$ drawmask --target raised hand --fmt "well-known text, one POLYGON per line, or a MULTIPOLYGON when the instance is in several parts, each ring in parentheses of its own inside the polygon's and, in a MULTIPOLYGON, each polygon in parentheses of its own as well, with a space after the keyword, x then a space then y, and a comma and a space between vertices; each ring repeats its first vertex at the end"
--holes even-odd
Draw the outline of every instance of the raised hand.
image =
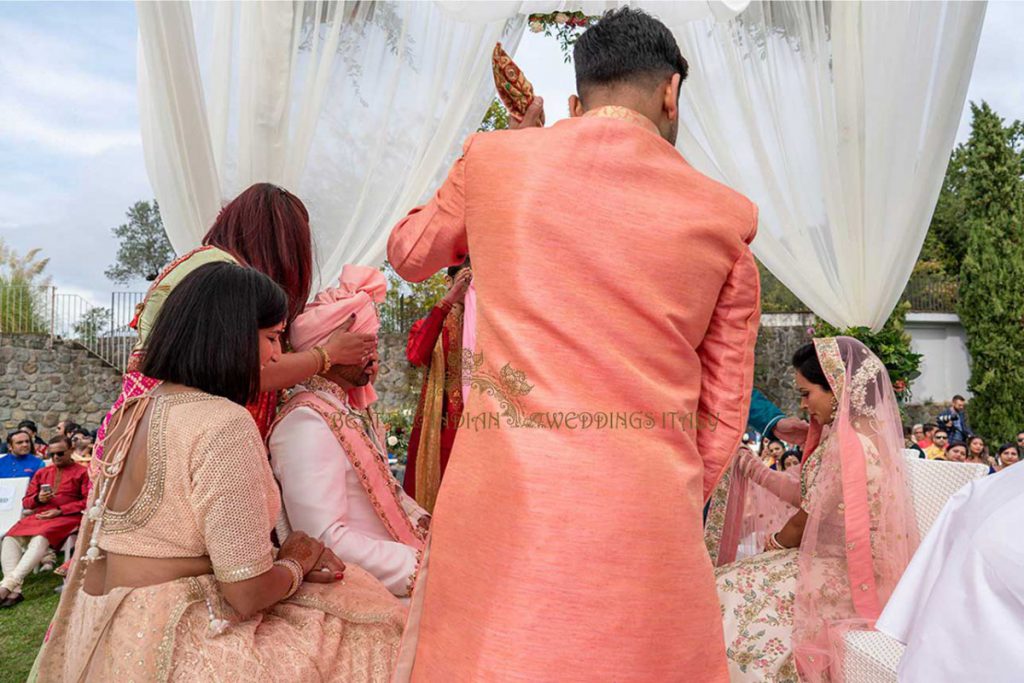
POLYGON ((369 333, 357 333, 349 331, 355 320, 354 314, 335 330, 324 345, 324 348, 328 354, 333 365, 355 365, 367 362, 376 348, 376 335, 369 333))
POLYGON ((545 123, 545 116, 542 97, 536 96, 527 109, 521 121, 510 116, 509 125, 509 129, 519 129, 533 127, 544 127, 545 123))

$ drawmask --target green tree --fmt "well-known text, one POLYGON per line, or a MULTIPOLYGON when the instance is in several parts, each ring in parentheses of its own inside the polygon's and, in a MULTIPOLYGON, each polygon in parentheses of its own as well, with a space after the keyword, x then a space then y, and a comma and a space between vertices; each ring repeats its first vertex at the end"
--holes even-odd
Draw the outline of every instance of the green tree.
POLYGON ((379 310, 384 331, 398 333, 407 333, 413 322, 427 315, 433 306, 437 304, 448 290, 444 270, 438 272, 423 282, 415 283, 405 281, 396 273, 388 262, 381 268, 388 281, 388 288, 385 300, 379 310))
POLYGON ((49 258, 37 259, 41 249, 33 249, 21 256, 0 238, 0 332, 41 334, 47 332, 46 311, 47 302, 46 291, 50 284, 49 278, 44 276, 44 271, 48 263, 49 258))
POLYGON ((130 207, 126 213, 128 222, 114 228, 113 233, 120 241, 116 263, 110 266, 105 272, 107 278, 118 284, 125 284, 136 278, 151 280, 155 279, 159 273, 174 257, 174 251, 165 233, 157 202, 153 199, 152 203, 140 200, 130 207))
POLYGON ((963 150, 965 170, 961 192, 964 204, 967 244, 960 271, 960 294, 959 315, 965 329, 971 361, 970 389, 974 396, 970 406, 973 428, 986 437, 1000 441, 1011 441, 1024 422, 1024 335, 1021 328, 1024 322, 1024 236, 1021 229, 1024 218, 1024 157, 1021 153, 1022 130, 1019 121, 1008 125, 984 102, 979 106, 972 103, 972 132, 963 150))
POLYGON ((79 341, 88 346, 94 346, 102 333, 106 331, 111 319, 111 313, 108 308, 100 307, 93 307, 86 312, 74 326, 74 331, 79 341))
POLYGON ((899 302, 880 331, 874 332, 864 326, 842 329, 837 328, 816 317, 813 330, 815 337, 848 336, 858 339, 873 352, 886 367, 898 401, 902 404, 908 402, 911 396, 910 387, 911 381, 920 375, 920 366, 922 355, 911 351, 911 339, 904 326, 906 314, 910 308, 909 302, 899 302))
POLYGON ((479 132, 507 129, 509 121, 508 113, 499 99, 495 97, 488 109, 478 129, 479 132))

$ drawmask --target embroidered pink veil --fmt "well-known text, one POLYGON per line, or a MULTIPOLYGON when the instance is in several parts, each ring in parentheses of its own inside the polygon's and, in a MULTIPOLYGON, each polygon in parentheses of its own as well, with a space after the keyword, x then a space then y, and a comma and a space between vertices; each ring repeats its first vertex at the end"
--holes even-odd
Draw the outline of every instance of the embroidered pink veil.
POLYGON ((800 676, 814 682, 822 680, 840 663, 838 646, 846 629, 872 629, 920 541, 904 472, 902 423, 888 374, 880 360, 860 342, 848 337, 815 339, 816 353, 839 405, 829 431, 812 422, 807 441, 808 454, 822 442, 821 462, 807 506, 808 517, 800 547, 800 566, 794 614, 794 651, 800 676))
MULTIPOLYGON (((845 630, 871 629, 918 545, 918 532, 904 472, 902 422, 889 378, 882 362, 860 342, 847 336, 814 340, 817 356, 837 400, 837 409, 832 424, 823 426, 812 419, 805 447, 805 461, 821 446, 820 464, 802 502, 808 516, 799 551, 799 570, 794 609, 793 649, 801 679, 814 683, 835 678, 841 662, 839 646, 845 630)), ((793 490, 780 479, 785 473, 772 472, 768 478, 757 467, 744 467, 742 458, 731 469, 730 490, 713 497, 708 519, 708 546, 718 566, 733 560, 744 524, 747 493, 757 480, 775 487, 783 497, 792 500, 793 490)))

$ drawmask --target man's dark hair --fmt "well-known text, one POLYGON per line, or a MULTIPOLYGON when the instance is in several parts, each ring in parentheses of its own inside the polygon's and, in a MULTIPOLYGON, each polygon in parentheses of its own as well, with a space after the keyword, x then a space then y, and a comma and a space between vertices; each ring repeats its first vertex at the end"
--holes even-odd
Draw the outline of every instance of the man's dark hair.
POLYGON ((169 294, 148 337, 141 372, 150 378, 176 383, 222 397, 243 405, 256 396, 260 388, 259 330, 283 323, 288 317, 288 299, 282 288, 268 277, 254 269, 224 262, 203 265, 184 278, 169 294))
POLYGON ((605 13, 596 24, 587 29, 575 43, 573 55, 575 66, 577 93, 583 99, 590 88, 647 79, 653 87, 677 72, 684 81, 688 72, 688 66, 671 31, 660 21, 640 10, 627 7, 622 7, 605 13))
POLYGON ((471 266, 470 257, 467 255, 463 262, 459 264, 451 266, 447 268, 446 273, 449 277, 453 278, 462 270, 471 266))
POLYGON ((821 366, 813 343, 807 343, 799 348, 794 354, 792 358, 792 367, 799 371, 808 381, 819 386, 828 391, 832 390, 821 366))
POLYGON ((56 435, 50 438, 47 443, 50 445, 60 443, 64 443, 69 450, 72 448, 71 440, 68 437, 61 434, 62 435, 56 435))
POLYGON ((89 437, 93 437, 92 432, 82 427, 78 427, 69 433, 72 437, 76 435, 89 437))
POLYGON ((8 447, 12 446, 14 437, 20 434, 24 434, 24 435, 29 437, 31 443, 31 434, 28 432, 20 428, 18 428, 8 433, 6 438, 6 442, 8 447))
POLYGON ((940 433, 945 434, 948 439, 949 434, 948 430, 947 430, 943 428, 937 428, 933 434, 933 438, 940 433))
POLYGON ((73 434, 77 430, 81 429, 81 425, 69 420, 65 421, 64 430, 64 434, 69 436, 73 434))
POLYGON ((961 395, 958 394, 953 396, 952 401, 966 401, 966 399, 961 395))
POLYGON ((17 430, 29 429, 34 433, 38 433, 38 429, 36 423, 31 420, 24 420, 19 422, 17 426, 17 430))

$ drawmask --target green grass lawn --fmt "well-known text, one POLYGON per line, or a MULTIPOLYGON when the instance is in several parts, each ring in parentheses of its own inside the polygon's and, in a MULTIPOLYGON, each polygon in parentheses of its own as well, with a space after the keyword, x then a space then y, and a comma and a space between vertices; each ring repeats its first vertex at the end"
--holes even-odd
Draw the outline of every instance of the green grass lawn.
POLYGON ((60 597, 54 590, 62 581, 61 577, 48 572, 31 575, 23 586, 24 601, 15 607, 7 609, 0 609, 0 659, 4 663, 0 668, 0 683, 24 683, 31 669, 52 615, 56 608, 60 597))

